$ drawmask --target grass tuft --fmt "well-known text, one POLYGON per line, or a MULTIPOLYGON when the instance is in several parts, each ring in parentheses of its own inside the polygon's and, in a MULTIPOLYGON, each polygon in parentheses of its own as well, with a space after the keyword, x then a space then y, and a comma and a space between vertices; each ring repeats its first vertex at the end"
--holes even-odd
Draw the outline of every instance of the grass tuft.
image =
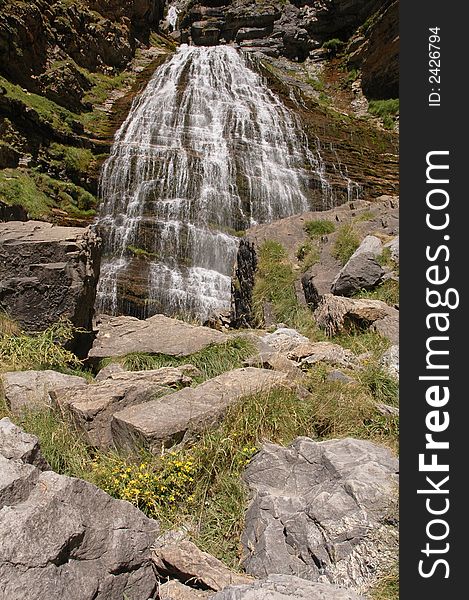
POLYGON ((352 224, 344 224, 338 229, 336 239, 335 239, 332 252, 334 257, 340 261, 342 265, 345 265, 357 248, 359 247, 360 241, 358 234, 352 224))
POLYGON ((315 239, 323 235, 329 234, 335 231, 335 225, 332 221, 324 219, 319 219, 315 220, 311 220, 304 223, 304 229, 311 239, 315 239))

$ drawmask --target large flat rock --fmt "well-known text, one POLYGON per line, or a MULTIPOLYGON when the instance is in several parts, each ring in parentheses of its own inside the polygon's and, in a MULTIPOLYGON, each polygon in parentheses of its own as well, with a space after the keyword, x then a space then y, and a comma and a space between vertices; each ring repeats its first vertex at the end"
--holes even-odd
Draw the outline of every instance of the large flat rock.
POLYGON ((187 388, 156 400, 132 406, 114 414, 111 426, 114 443, 121 448, 131 449, 143 443, 156 451, 163 446, 169 446, 182 441, 186 433, 194 431, 201 431, 218 421, 230 406, 246 396, 290 383, 287 374, 269 370, 248 367, 227 372, 194 388, 187 388))
POLYGON ((289 449, 268 443, 252 460, 245 473, 245 480, 251 491, 252 499, 246 515, 242 544, 244 548, 244 566, 247 572, 257 577, 278 573, 298 575, 312 581, 325 581, 361 592, 365 591, 375 580, 396 562, 398 549, 397 510, 396 506, 398 462, 388 449, 370 442, 351 438, 319 442, 299 437, 289 449))
POLYGON ((191 364, 176 368, 172 367, 165 367, 155 370, 128 372, 115 372, 102 381, 86 385, 73 389, 57 389, 51 392, 53 402, 68 413, 80 431, 84 433, 85 438, 90 445, 101 448, 108 448, 113 442, 111 430, 111 420, 114 413, 127 407, 149 401, 165 393, 172 392, 171 388, 186 386, 192 383, 192 376, 198 372, 191 364))
POLYGON ((28 330, 39 331, 63 318, 69 319, 75 326, 90 330, 100 266, 100 240, 90 228, 60 227, 49 223, 34 221, 12 221, 0 224, 0 302, 9 315, 28 330))
POLYGON ((86 379, 81 377, 69 375, 50 370, 39 371, 33 370, 27 371, 16 371, 6 372, 0 375, 0 391, 4 396, 7 403, 11 411, 15 413, 19 412, 24 408, 38 408, 50 406, 51 400, 50 395, 52 391, 63 388, 72 389, 88 384, 86 379))
POLYGON ((156 315, 148 319, 144 320, 126 316, 110 317, 102 316, 96 339, 88 356, 94 359, 123 356, 130 353, 137 352, 155 354, 164 354, 174 356, 187 356, 197 352, 212 344, 218 344, 227 341, 228 336, 218 331, 206 327, 196 326, 162 315, 156 315))

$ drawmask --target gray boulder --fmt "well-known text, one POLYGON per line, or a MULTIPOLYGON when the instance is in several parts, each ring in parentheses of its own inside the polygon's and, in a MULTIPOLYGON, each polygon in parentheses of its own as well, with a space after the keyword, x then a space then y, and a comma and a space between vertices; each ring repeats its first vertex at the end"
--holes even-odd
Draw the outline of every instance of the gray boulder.
POLYGON ((156 315, 143 321, 134 317, 124 316, 113 317, 101 316, 97 336, 88 356, 93 359, 99 359, 122 356, 135 352, 176 356, 187 356, 203 349, 212 344, 218 344, 226 342, 229 338, 226 334, 206 327, 196 326, 162 315, 156 315))
POLYGON ((376 259, 382 252, 382 243, 380 239, 370 235, 365 237, 361 244, 341 270, 333 281, 331 288, 332 294, 344 296, 350 296, 354 293, 362 289, 371 289, 380 283, 385 273, 385 271, 376 259))
POLYGON ((212 596, 212 600, 362 600, 364 599, 352 591, 348 590, 326 583, 315 583, 290 575, 282 575, 276 574, 270 576, 263 580, 255 582, 249 585, 235 586, 231 586, 212 596))
POLYGON ((309 342, 305 344, 301 344, 286 354, 288 358, 303 365, 312 365, 321 362, 335 366, 340 366, 346 368, 355 368, 359 366, 359 362, 356 356, 349 350, 344 348, 338 344, 327 342, 309 342))
POLYGON ((87 441, 90 445, 104 449, 112 445, 111 421, 113 414, 128 407, 150 401, 177 388, 192 384, 192 375, 199 373, 192 365, 184 365, 178 368, 172 367, 165 367, 155 370, 128 372, 115 371, 102 381, 72 389, 58 389, 51 392, 52 402, 68 413, 79 430, 84 434, 87 441))
POLYGON ((385 352, 381 358, 380 363, 386 371, 397 379, 399 379, 399 345, 395 344, 388 348, 385 352))
POLYGON ((261 578, 274 573, 293 574, 312 581, 328 582, 361 591, 367 588, 380 573, 384 573, 397 558, 398 534, 396 523, 396 512, 398 462, 387 449, 367 441, 347 439, 316 442, 307 438, 298 438, 290 448, 267 444, 248 466, 244 478, 251 491, 252 499, 246 515, 242 544, 244 549, 243 565, 248 573, 261 578))
POLYGON ((129 600, 140 600, 152 597, 158 584, 150 560, 150 548, 158 533, 158 523, 148 518, 129 503, 114 499, 87 482, 48 471, 42 472, 34 466, 0 457, 0 528, 2 539, 2 550, 0 556, 0 593, 2 598, 21 600, 112 600, 125 597, 129 600))
POLYGON ((291 351, 301 344, 309 343, 311 341, 305 336, 304 336, 294 329, 285 327, 280 327, 272 333, 267 334, 262 337, 262 341, 275 350, 282 353, 286 353, 291 351))
POLYGON ((159 586, 159 600, 204 600, 213 597, 213 592, 204 591, 187 586, 181 583, 177 580, 171 580, 159 586))
POLYGON ((64 388, 72 390, 87 384, 86 379, 81 377, 68 375, 51 370, 37 371, 31 370, 29 371, 21 371, 7 372, 0 375, 0 392, 2 392, 10 409, 15 413, 20 412, 22 408, 39 408, 51 405, 51 401, 50 394, 55 390, 64 388))
POLYGON ((26 433, 12 422, 6 417, 0 420, 0 455, 7 459, 12 459, 36 466, 40 469, 45 470, 49 467, 40 450, 39 441, 37 437, 26 433))
POLYGON ((60 227, 45 222, 33 221, 11 221, 6 223, 0 223, 0 303, 10 316, 28 330, 39 331, 56 322, 61 318, 67 318, 77 327, 91 330, 93 310, 100 267, 100 240, 90 228, 60 227))

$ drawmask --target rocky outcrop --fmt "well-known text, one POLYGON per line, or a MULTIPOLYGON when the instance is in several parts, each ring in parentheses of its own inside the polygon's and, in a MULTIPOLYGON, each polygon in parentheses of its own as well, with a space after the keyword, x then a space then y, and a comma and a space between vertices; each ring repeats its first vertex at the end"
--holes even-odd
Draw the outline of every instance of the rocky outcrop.
POLYGON ((360 591, 365 589, 396 560, 398 547, 397 540, 396 511, 398 462, 387 449, 369 442, 352 439, 317 442, 307 438, 299 438, 287 449, 267 443, 263 449, 250 463, 244 477, 251 491, 252 499, 246 515, 246 525, 242 540, 244 551, 244 567, 248 573, 261 577, 274 573, 295 574, 312 581, 326 581, 360 591))
POLYGON ((336 295, 350 296, 359 291, 373 289, 382 281, 385 271, 378 261, 378 258, 382 252, 383 246, 381 240, 375 236, 369 235, 362 241, 360 245, 337 275, 332 283, 331 292, 336 295))
POLYGON ((195 326, 177 319, 170 318, 160 314, 144 320, 126 316, 110 317, 104 315, 100 316, 97 336, 88 356, 92 359, 99 359, 122 356, 135 352, 176 356, 187 356, 197 352, 212 344, 221 344, 228 340, 227 335, 207 327, 195 326))
POLYGON ((76 600, 78 592, 80 600, 113 600, 124 597, 133 600, 152 597, 157 588, 157 581, 150 560, 150 548, 158 534, 159 527, 157 522, 148 518, 136 508, 127 502, 113 499, 105 493, 87 482, 48 471, 42 471, 28 462, 32 457, 22 456, 25 463, 15 457, 21 458, 22 448, 12 453, 10 444, 5 444, 0 437, 0 528, 2 535, 2 551, 0 557, 0 596, 17 600, 76 600))
POLYGON ((72 389, 57 389, 51 392, 52 402, 70 416, 75 425, 83 434, 86 441, 92 446, 105 449, 112 445, 111 421, 114 414, 128 407, 146 402, 192 383, 192 375, 197 374, 197 370, 189 364, 178 368, 166 367, 154 370, 114 373, 102 381, 72 389))
POLYGON ((217 423, 230 407, 245 397, 260 392, 267 393, 271 388, 289 385, 288 377, 284 373, 254 368, 242 368, 224 373, 193 388, 187 388, 155 400, 132 406, 114 414, 111 426, 113 440, 117 447, 130 450, 143 445, 156 452, 160 451, 162 446, 168 447, 185 440, 192 432, 200 432, 217 423))
POLYGON ((363 598, 352 591, 337 586, 324 583, 316 583, 310 582, 295 576, 274 574, 264 579, 248 585, 229 587, 222 591, 212 596, 212 600, 363 600, 363 598))
POLYGON ((252 296, 254 284, 255 272, 257 268, 257 257, 254 244, 246 239, 241 239, 239 245, 232 283, 232 300, 231 321, 234 326, 239 327, 246 327, 251 325, 254 320, 252 302, 252 296))
POLYGON ((28 330, 39 331, 62 319, 68 319, 78 328, 90 330, 100 266, 100 239, 89 229, 57 227, 47 223, 33 221, 23 222, 0 223, 0 305, 15 320, 28 330))
POLYGON ((87 380, 82 377, 69 375, 50 370, 38 371, 25 371, 5 372, 0 375, 0 392, 4 397, 9 408, 12 412, 18 414, 23 408, 30 409, 43 408, 51 405, 51 399, 50 395, 52 391, 64 388, 72 390, 79 388, 87 384, 87 380))

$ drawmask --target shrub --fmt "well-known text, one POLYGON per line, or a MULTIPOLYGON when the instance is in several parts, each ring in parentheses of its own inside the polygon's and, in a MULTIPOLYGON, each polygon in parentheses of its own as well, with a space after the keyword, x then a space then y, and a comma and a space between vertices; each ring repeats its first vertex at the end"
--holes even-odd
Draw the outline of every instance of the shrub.
POLYGON ((392 129, 394 125, 395 119, 399 112, 399 99, 388 99, 386 100, 371 100, 369 103, 368 112, 373 115, 382 119, 384 127, 388 129, 392 129))
POLYGON ((339 50, 344 46, 344 42, 337 38, 332 38, 323 43, 322 48, 328 50, 329 54, 333 56, 336 55, 339 50))
POLYGON ((341 263, 344 266, 358 247, 360 243, 358 235, 352 224, 344 224, 338 230, 336 239, 335 239, 332 253, 341 263))

